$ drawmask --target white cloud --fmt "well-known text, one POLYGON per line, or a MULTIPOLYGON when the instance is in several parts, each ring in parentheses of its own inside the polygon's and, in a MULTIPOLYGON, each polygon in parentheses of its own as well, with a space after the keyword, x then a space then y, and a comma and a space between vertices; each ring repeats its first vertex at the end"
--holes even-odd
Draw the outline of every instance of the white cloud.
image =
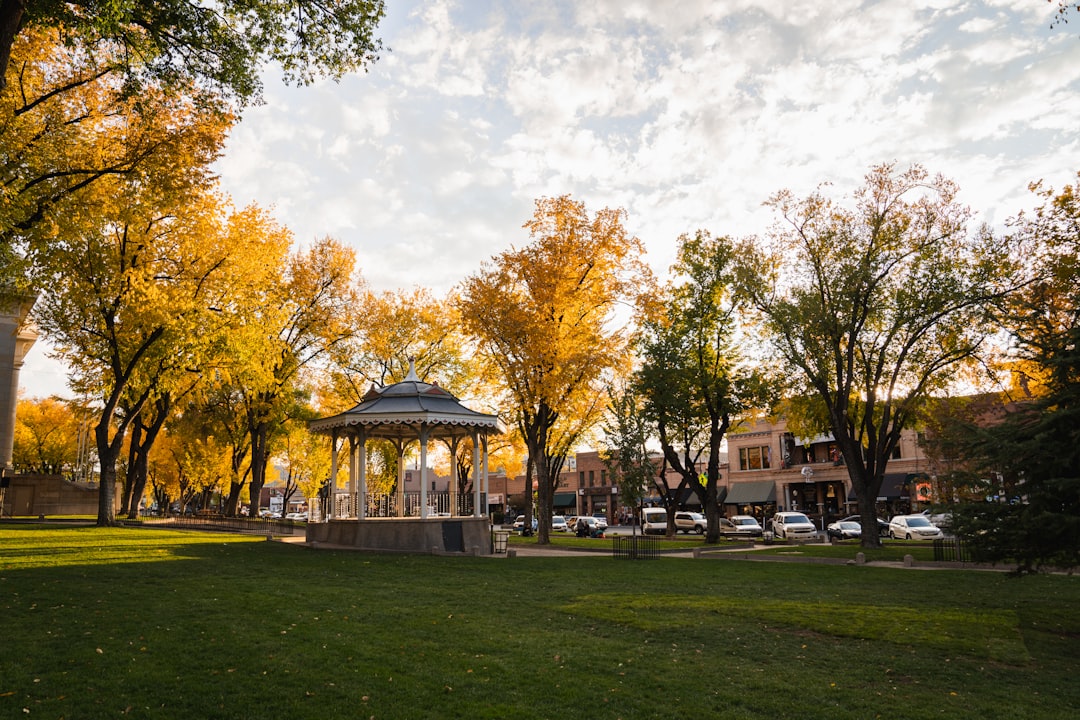
MULTIPOLYGON (((1080 42, 1069 28, 1049 29, 1052 11, 1045 3, 1008 0, 931 0, 864 4, 855 0, 785 5, 757 0, 638 0, 556 1, 405 0, 391 4, 381 32, 389 50, 370 72, 295 90, 268 75, 266 105, 250 109, 234 131, 217 169, 238 206, 254 201, 272 209, 302 243, 330 233, 356 248, 364 277, 378 290, 421 285, 441 294, 507 247, 529 241, 523 227, 538 196, 571 193, 591 208, 626 207, 628 228, 646 242, 654 270, 663 274, 671 263, 677 235, 700 228, 737 236, 767 231, 772 216, 761 203, 782 187, 803 195, 828 179, 838 194, 851 192, 872 164, 919 162, 958 181, 963 199, 990 222, 999 223, 1034 202, 1025 186, 1040 177, 1056 187, 1075 181, 1080 137, 1080 42)), ((23 375, 31 378, 40 362, 33 361, 23 375)))

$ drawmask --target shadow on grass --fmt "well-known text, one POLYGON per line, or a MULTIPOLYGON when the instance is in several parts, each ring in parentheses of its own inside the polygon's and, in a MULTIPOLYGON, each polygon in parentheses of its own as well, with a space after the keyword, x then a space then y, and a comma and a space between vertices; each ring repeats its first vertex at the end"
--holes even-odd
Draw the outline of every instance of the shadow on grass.
POLYGON ((0 612, 4 612, 4 651, 0 656, 0 716, 291 719, 347 717, 410 718, 553 718, 586 707, 594 718, 807 717, 826 707, 830 720, 874 717, 902 704, 908 717, 1073 717, 1080 700, 1075 634, 1079 629, 1080 577, 1009 578, 997 573, 953 572, 914 573, 889 569, 671 560, 624 562, 605 556, 527 559, 369 555, 353 552, 313 551, 259 538, 139 529, 49 529, 35 533, 0 528, 0 612))

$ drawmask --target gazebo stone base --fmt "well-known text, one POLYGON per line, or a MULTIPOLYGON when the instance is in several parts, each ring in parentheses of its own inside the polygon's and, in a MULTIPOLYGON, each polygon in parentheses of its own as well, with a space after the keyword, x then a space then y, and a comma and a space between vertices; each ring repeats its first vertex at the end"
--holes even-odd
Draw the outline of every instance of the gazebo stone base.
POLYGON ((323 523, 309 523, 306 530, 306 539, 309 544, 353 548, 377 552, 398 552, 432 554, 492 555, 492 544, 489 520, 485 517, 464 517, 426 519, 376 518, 361 520, 333 520, 323 523))

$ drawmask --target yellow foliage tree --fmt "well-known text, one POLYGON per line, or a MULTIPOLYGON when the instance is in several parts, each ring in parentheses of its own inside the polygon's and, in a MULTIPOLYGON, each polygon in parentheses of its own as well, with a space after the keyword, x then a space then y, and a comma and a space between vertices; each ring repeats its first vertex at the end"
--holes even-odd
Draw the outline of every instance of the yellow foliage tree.
POLYGON ((212 193, 163 192, 168 175, 161 175, 162 182, 149 187, 138 184, 98 182, 95 186, 96 207, 85 225, 66 225, 47 250, 34 259, 50 291, 41 298, 34 314, 61 354, 77 370, 76 384, 84 393, 101 398, 95 435, 103 482, 98 523, 112 524, 114 516, 112 493, 116 462, 128 430, 148 405, 154 405, 158 415, 169 408, 168 398, 186 395, 217 359, 222 336, 232 330, 235 287, 247 284, 246 274, 261 244, 252 238, 230 246, 223 202, 212 193))
POLYGON ((17 405, 14 441, 13 464, 16 469, 23 472, 47 474, 59 474, 72 471, 78 461, 78 442, 80 427, 80 419, 69 404, 55 398, 39 399, 20 399, 17 405))
POLYGON ((619 324, 616 310, 635 305, 641 292, 651 284, 651 274, 642 259, 641 241, 625 232, 623 210, 604 209, 590 217, 583 203, 563 196, 538 200, 533 218, 524 225, 533 241, 525 247, 504 252, 463 283, 458 305, 464 327, 474 336, 481 357, 491 365, 513 403, 515 419, 538 478, 539 543, 548 543, 555 485, 568 452, 602 419, 604 376, 619 368, 628 350, 628 324, 619 324))

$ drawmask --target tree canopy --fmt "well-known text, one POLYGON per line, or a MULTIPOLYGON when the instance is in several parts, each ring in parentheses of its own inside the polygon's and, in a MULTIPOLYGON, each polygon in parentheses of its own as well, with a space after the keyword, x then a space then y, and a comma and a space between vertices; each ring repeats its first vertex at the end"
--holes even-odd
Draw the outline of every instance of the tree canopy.
MULTIPOLYGON (((716 542, 720 536, 718 496, 721 444, 729 427, 739 414, 760 404, 762 387, 737 348, 737 300, 735 296, 735 242, 703 231, 681 237, 672 280, 662 297, 663 311, 646 321, 640 346, 641 364, 634 383, 644 400, 644 413, 655 429, 667 464, 681 475, 680 489, 688 488, 698 495, 708 521, 707 541, 716 542), (699 463, 705 458, 704 484, 700 480, 699 463)), ((673 515, 669 512, 669 530, 673 515)))
POLYGON ((888 461, 904 428, 910 427, 926 397, 948 385, 958 367, 973 359, 995 328, 990 311, 1022 277, 1009 240, 986 231, 967 232, 968 210, 957 202, 955 184, 916 165, 902 172, 889 164, 873 167, 854 196, 853 208, 844 207, 819 191, 801 200, 785 190, 769 201, 782 220, 770 238, 749 238, 739 252, 741 289, 758 314, 761 327, 775 355, 795 381, 787 394, 813 396, 821 403, 831 431, 843 456, 864 524, 861 542, 869 547, 879 544, 874 507, 888 461))
POLYGON ((0 79, 5 77, 13 44, 22 32, 36 28, 61 29, 69 46, 89 52, 101 48, 117 48, 116 62, 132 92, 151 82, 201 85, 244 102, 258 98, 261 90, 260 70, 268 61, 279 65, 287 81, 309 83, 317 76, 337 77, 377 61, 382 42, 373 35, 384 13, 384 0, 344 0, 332 3, 283 0, 218 0, 210 4, 180 0, 88 0, 77 2, 62 0, 11 0, 0 3, 0 79))
POLYGON ((1000 319, 1014 339, 1014 362, 1008 366, 1023 377, 1013 388, 1020 390, 991 423, 982 418, 961 418, 947 429, 953 455, 967 459, 953 480, 971 501, 955 507, 954 529, 970 541, 979 560, 1016 562, 1021 572, 1031 572, 1043 567, 1070 568, 1080 567, 1080 289, 1075 281, 1080 263, 1080 182, 1056 192, 1037 183, 1031 187, 1044 201, 1031 215, 1021 214, 1013 223, 1013 229, 1029 251, 1028 257, 1039 273, 1028 286, 1011 296, 1000 319))
POLYGON ((112 70, 118 54, 100 51, 93 57, 66 45, 58 31, 41 30, 23 33, 16 46, 16 66, 9 69, 10 84, 0 91, 0 261, 0 283, 18 287, 29 286, 29 256, 47 250, 63 225, 89 222, 89 215, 101 207, 92 187, 100 181, 113 180, 103 194, 114 192, 123 178, 134 187, 158 186, 163 194, 209 184, 209 166, 218 156, 233 118, 211 99, 196 92, 180 95, 147 85, 137 98, 123 95, 121 78, 112 70))

